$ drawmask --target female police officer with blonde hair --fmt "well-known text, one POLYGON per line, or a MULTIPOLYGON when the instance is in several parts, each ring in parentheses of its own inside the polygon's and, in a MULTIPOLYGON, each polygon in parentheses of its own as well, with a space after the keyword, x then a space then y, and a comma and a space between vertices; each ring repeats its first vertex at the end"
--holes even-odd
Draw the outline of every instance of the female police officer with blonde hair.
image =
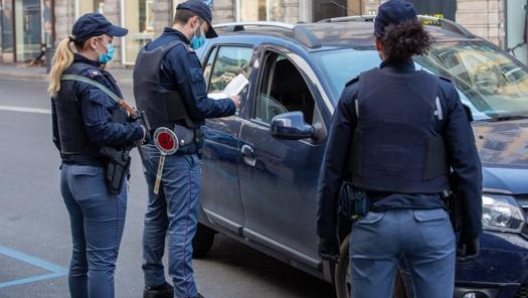
POLYGON ((144 128, 138 122, 130 122, 126 111, 116 103, 112 96, 123 97, 113 77, 100 67, 112 59, 114 51, 112 41, 114 37, 121 37, 128 33, 127 29, 113 25, 102 15, 97 13, 89 13, 80 17, 73 26, 72 34, 58 45, 53 61, 48 92, 52 97, 53 141, 60 152, 62 160, 60 180, 61 193, 70 216, 73 249, 69 272, 69 287, 72 298, 114 298, 114 271, 125 222, 127 195, 124 178, 128 172, 129 159, 127 153, 134 141, 144 139, 144 128), (120 158, 124 165, 115 162, 120 158))

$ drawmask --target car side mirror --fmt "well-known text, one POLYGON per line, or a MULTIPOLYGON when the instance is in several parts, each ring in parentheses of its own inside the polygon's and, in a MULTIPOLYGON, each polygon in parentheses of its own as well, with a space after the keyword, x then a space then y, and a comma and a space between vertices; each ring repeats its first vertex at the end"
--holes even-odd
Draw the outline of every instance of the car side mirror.
POLYGON ((278 115, 272 118, 271 123, 271 135, 276 138, 280 139, 291 140, 297 140, 301 139, 310 138, 314 135, 315 130, 313 126, 305 122, 303 113, 299 111, 292 111, 294 112, 289 112, 278 115))

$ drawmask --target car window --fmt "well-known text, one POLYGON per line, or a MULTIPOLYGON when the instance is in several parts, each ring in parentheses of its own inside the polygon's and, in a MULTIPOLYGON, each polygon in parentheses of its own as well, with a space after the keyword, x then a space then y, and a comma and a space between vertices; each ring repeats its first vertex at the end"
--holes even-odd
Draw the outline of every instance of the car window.
POLYGON ((270 124, 273 117, 286 112, 297 111, 303 112, 305 121, 312 124, 315 105, 314 99, 310 90, 306 82, 298 68, 288 59, 283 55, 269 52, 265 56, 264 65, 259 86, 259 91, 255 103, 254 114, 254 118, 259 121, 270 124))
POLYGON ((518 115, 528 115, 528 69, 521 63, 502 50, 484 41, 454 41, 452 42, 440 42, 433 45, 428 55, 416 58, 417 63, 451 80, 462 94, 461 98, 469 101, 479 114, 474 113, 475 120, 518 115))
MULTIPOLYGON (((459 93, 462 102, 469 106, 475 120, 483 120, 493 118, 515 116, 528 116, 528 68, 505 52, 485 41, 450 41, 434 43, 427 55, 414 57, 417 68, 438 74, 451 80, 459 93)), ((355 77, 363 71, 379 66, 380 61, 377 51, 370 49, 344 49, 316 52, 314 56, 320 66, 323 73, 323 80, 328 83, 334 101, 338 100, 347 81, 355 77)))
POLYGON ((213 65, 213 64, 215 60, 218 47, 214 47, 211 52, 205 65, 203 73, 204 73, 204 79, 206 83, 207 90, 209 90, 210 78, 213 65))
POLYGON ((324 80, 329 84, 333 99, 337 102, 347 82, 357 76, 362 72, 378 66, 381 62, 377 51, 372 47, 368 48, 362 49, 353 49, 349 48, 336 50, 317 52, 314 57, 322 69, 324 76, 323 80, 324 80))
POLYGON ((237 75, 241 74, 248 78, 249 65, 253 52, 252 48, 248 47, 232 46, 221 46, 217 51, 217 55, 211 54, 205 68, 204 73, 208 82, 208 93, 212 94, 221 93, 229 82, 234 79, 237 75))

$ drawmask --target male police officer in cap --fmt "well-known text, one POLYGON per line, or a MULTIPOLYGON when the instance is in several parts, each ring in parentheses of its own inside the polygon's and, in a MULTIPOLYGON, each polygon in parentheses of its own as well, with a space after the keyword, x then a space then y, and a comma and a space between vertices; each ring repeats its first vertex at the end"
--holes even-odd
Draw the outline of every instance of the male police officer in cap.
POLYGON ((194 51, 205 43, 205 39, 218 36, 211 25, 212 15, 209 7, 200 0, 182 2, 177 6, 173 26, 166 28, 160 36, 148 44, 139 52, 134 71, 134 92, 138 110, 145 111, 151 126, 151 133, 160 127, 165 127, 174 131, 179 140, 179 150, 174 154, 166 157, 164 164, 160 190, 157 194, 153 192, 160 153, 152 142, 142 146, 146 157, 144 161, 145 175, 149 190, 148 210, 145 215, 145 225, 143 239, 143 268, 145 279, 144 298, 168 297, 189 298, 202 297, 198 292, 194 281, 192 263, 192 240, 196 231, 198 216, 198 200, 200 189, 200 166, 199 155, 202 144, 200 128, 206 118, 222 117, 233 115, 239 102, 237 97, 214 100, 208 97, 200 62, 194 51), (166 282, 162 260, 166 236, 168 243, 168 271, 175 289, 166 282))
POLYGON ((340 253, 336 230, 338 194, 343 181, 351 181, 356 199, 365 198, 357 194, 366 194, 367 210, 355 213, 360 216, 353 224, 350 240, 351 296, 355 298, 391 298, 400 255, 404 257, 412 277, 415 297, 442 298, 453 298, 456 255, 456 238, 442 199, 442 193, 455 192, 463 207, 463 226, 458 243, 462 257, 471 257, 477 255, 481 230, 481 168, 468 117, 455 89, 450 82, 423 71, 416 70, 411 56, 425 53, 431 45, 431 38, 418 20, 412 4, 402 0, 389 0, 380 6, 375 22, 375 46, 383 61, 379 67, 363 73, 347 84, 338 103, 329 136, 319 184, 317 220, 317 233, 320 238, 319 253, 323 259, 336 259, 340 253))

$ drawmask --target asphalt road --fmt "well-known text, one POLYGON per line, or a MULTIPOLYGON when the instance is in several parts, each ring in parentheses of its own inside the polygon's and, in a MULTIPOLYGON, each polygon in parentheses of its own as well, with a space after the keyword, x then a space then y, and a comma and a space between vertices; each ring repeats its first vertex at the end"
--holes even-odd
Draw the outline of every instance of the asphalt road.
MULTIPOLYGON (((59 156, 51 141, 50 101, 46 93, 46 83, 38 81, 10 80, 0 79, 0 257, 0 298, 39 297, 69 297, 67 286, 67 269, 70 256, 71 244, 68 216, 58 189, 59 156)), ((216 238, 210 254, 205 258, 194 261, 195 274, 200 292, 207 297, 218 298, 332 298, 332 286, 221 235, 216 238)), ((129 193, 127 219, 116 274, 116 297, 121 298, 141 297, 143 286, 143 278, 141 270, 141 236, 143 215, 146 205, 146 185, 143 179, 137 153, 135 152, 129 193)), ((131 85, 121 85, 128 101, 133 98, 131 85)))

